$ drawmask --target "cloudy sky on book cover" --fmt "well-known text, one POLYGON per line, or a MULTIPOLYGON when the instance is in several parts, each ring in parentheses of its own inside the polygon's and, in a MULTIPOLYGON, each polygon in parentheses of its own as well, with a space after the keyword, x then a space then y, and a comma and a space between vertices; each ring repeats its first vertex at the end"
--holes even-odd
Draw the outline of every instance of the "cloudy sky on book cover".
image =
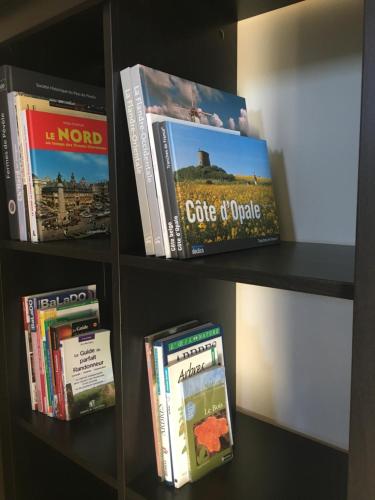
POLYGON ((184 79, 161 71, 143 66, 139 66, 143 93, 147 113, 148 112, 198 123, 240 131, 244 135, 249 135, 249 130, 245 99, 239 96, 184 79))

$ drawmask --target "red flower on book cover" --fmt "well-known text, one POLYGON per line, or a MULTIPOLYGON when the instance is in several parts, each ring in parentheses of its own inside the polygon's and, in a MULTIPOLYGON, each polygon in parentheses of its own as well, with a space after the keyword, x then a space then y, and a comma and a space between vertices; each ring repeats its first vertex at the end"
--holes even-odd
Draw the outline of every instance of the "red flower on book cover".
POLYGON ((227 420, 226 418, 217 418, 213 416, 210 416, 203 422, 195 427, 194 434, 197 440, 197 444, 206 447, 209 453, 219 452, 221 448, 220 437, 228 433, 229 430, 227 420))

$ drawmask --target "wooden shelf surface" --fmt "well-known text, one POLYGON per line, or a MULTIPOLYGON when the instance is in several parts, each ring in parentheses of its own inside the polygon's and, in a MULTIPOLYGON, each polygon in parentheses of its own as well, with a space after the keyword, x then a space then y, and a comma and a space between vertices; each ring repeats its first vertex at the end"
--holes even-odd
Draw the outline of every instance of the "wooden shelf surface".
POLYGON ((281 244, 187 260, 176 260, 130 255, 122 255, 119 260, 122 265, 158 271, 183 273, 205 278, 211 278, 270 287, 347 299, 353 299, 354 289, 354 247, 350 246, 309 243, 296 243, 282 242, 281 244))
POLYGON ((146 499, 155 500, 205 500, 209 499, 222 500, 242 500, 246 499, 263 500, 346 500, 347 462, 347 454, 242 414, 237 412, 235 427, 235 458, 232 462, 213 472, 195 483, 187 485, 178 490, 158 482, 154 471, 149 471, 129 485, 131 489, 146 499))
POLYGON ((7 240, 0 240, 0 248, 5 249, 22 252, 28 252, 47 255, 58 256, 83 260, 110 263, 112 259, 111 254, 110 239, 81 239, 79 240, 73 240, 51 241, 40 243, 35 243, 7 240))
POLYGON ((30 411, 17 418, 17 423, 25 430, 38 438, 112 487, 117 489, 116 458, 115 422, 115 411, 113 407, 69 422, 60 421, 37 412, 30 411))

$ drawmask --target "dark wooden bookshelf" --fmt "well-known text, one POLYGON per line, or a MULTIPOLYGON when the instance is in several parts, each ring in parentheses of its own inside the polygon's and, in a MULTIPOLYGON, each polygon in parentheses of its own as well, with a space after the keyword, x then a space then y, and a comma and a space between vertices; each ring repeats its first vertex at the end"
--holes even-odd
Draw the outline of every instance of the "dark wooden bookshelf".
POLYGON ((31 253, 68 258, 107 263, 111 263, 112 259, 110 239, 83 239, 81 240, 73 240, 51 241, 43 243, 35 243, 6 240, 0 241, 0 248, 13 251, 31 253))
POLYGON ((228 1, 192 0, 184 11, 176 1, 126 0, 47 2, 40 0, 5 2, 0 13, 0 64, 11 64, 53 75, 105 86, 108 121, 112 238, 31 244, 9 240, 2 165, 0 169, 0 454, 0 500, 50 500, 52 487, 55 499, 86 497, 92 499, 198 500, 202 498, 274 500, 369 500, 375 497, 375 425, 375 347, 373 334, 375 283, 375 230, 372 223, 375 207, 374 189, 375 135, 375 5, 369 0, 364 1, 363 88, 356 247, 310 243, 289 243, 177 262, 144 256, 144 246, 119 71, 136 62, 234 93, 237 89, 237 21, 280 8, 293 9, 294 0, 232 0, 228 1), (349 455, 237 412, 233 423, 235 439, 235 460, 198 482, 176 491, 157 482, 143 337, 166 326, 191 319, 219 322, 223 327, 225 356, 230 402, 235 415, 236 387, 236 282, 354 300, 354 322, 350 446, 349 455), (116 389, 116 408, 67 423, 29 411, 29 391, 19 296, 97 282, 103 325, 112 331, 112 351, 116 389), (79 486, 74 497, 72 485, 79 486))
POLYGON ((185 500, 204 500, 208 498, 227 499, 239 499, 252 498, 256 499, 321 500, 338 500, 345 499, 348 457, 346 453, 331 448, 238 412, 235 417, 236 425, 234 457, 233 461, 196 482, 177 490, 171 487, 167 488, 155 479, 155 474, 153 470, 141 476, 131 483, 130 488, 147 499, 164 500, 176 499, 185 500))
POLYGON ((164 272, 175 272, 199 277, 218 279, 309 293, 349 299, 353 299, 354 291, 354 247, 348 246, 308 243, 298 243, 283 242, 279 244, 266 247, 251 249, 182 261, 132 255, 120 255, 120 261, 121 265, 164 272))
POLYGON ((62 422, 31 410, 17 417, 17 425, 33 435, 106 483, 113 488, 117 488, 115 418, 115 409, 108 409, 81 419, 69 422, 62 422))

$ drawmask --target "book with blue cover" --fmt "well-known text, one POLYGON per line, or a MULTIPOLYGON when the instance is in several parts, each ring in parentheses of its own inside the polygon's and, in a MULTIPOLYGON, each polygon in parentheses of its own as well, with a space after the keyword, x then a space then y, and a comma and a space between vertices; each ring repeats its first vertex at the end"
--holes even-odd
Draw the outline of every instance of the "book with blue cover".
POLYGON ((163 161, 158 167, 164 169, 168 186, 168 194, 172 211, 172 219, 168 223, 173 225, 179 258, 194 257, 279 242, 279 226, 266 141, 244 136, 219 132, 213 129, 188 126, 184 124, 165 121, 153 124, 161 136, 163 161))

